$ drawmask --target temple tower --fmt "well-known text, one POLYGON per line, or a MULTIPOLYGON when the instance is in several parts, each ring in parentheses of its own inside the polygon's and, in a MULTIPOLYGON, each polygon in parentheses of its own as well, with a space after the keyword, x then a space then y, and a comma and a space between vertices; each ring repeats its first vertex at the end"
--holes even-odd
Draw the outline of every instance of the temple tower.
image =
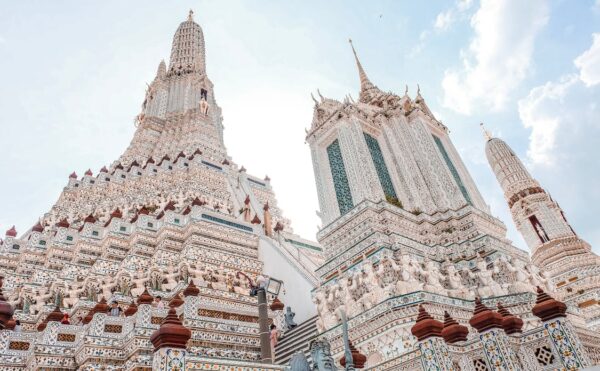
POLYGON ((600 300, 600 285, 594 282, 600 268, 600 258, 591 251, 591 246, 579 237, 568 221, 563 210, 544 188, 534 179, 508 144, 501 139, 493 137, 483 128, 486 142, 485 150, 488 161, 502 189, 511 212, 514 223, 531 250, 533 263, 548 274, 564 299, 584 309, 600 300))
POLYGON ((120 159, 121 163, 128 164, 134 161, 146 160, 149 156, 158 159, 166 155, 174 158, 180 151, 193 152, 198 148, 216 161, 222 162, 227 156, 223 138, 223 130, 221 110, 217 104, 214 95, 213 85, 206 73, 206 61, 204 37, 201 27, 193 20, 193 14, 191 10, 187 20, 181 23, 173 38, 169 66, 161 60, 154 80, 148 85, 142 107, 142 112, 136 118, 137 129, 130 146, 120 159))
MULTIPOLYGON (((213 86, 207 75, 203 32, 190 13, 175 31, 168 65, 163 61, 159 63, 156 76, 148 86, 131 143, 120 158, 96 173, 89 169, 80 177, 73 171, 58 199, 49 211, 20 236, 12 227, 0 241, 0 276, 5 277, 3 286, 9 303, 15 308, 15 320, 21 321, 24 332, 44 331, 56 333, 63 310, 70 318, 78 340, 72 337, 69 352, 103 355, 69 360, 70 368, 99 369, 105 360, 119 369, 148 369, 152 362, 148 338, 166 316, 170 325, 181 319, 193 335, 192 340, 173 346, 172 337, 160 335, 154 354, 157 369, 164 369, 170 356, 186 357, 185 365, 199 355, 213 359, 198 361, 193 368, 219 364, 225 359, 230 367, 247 368, 260 358, 257 299, 250 295, 250 283, 265 275, 283 281, 290 290, 279 292, 279 299, 296 312, 298 322, 313 317, 316 311, 310 300, 310 292, 317 282, 313 271, 321 260, 319 245, 294 234, 277 201, 269 179, 252 175, 227 154, 224 144, 221 111, 216 102, 213 86), (126 353, 112 353, 118 360, 102 352, 74 349, 89 343, 84 336, 107 337, 135 329, 142 341, 131 346, 111 341, 113 349, 128 349, 126 353), (123 319, 107 315, 107 303, 128 308, 123 319), (158 306, 165 302, 178 311, 175 315, 158 306), (197 285, 195 298, 188 296, 190 285, 197 285), (185 305, 179 296, 186 294, 185 305)), ((8 362, 21 369, 32 364, 39 368, 66 365, 63 354, 47 347, 43 356, 22 353, 19 359, 5 357, 8 342, 0 345, 0 368, 8 362)), ((57 338, 32 333, 27 339, 53 339, 57 338)), ((270 310, 267 315, 279 325, 277 314, 270 310)), ((24 349, 34 349, 32 342, 19 345, 24 349)))

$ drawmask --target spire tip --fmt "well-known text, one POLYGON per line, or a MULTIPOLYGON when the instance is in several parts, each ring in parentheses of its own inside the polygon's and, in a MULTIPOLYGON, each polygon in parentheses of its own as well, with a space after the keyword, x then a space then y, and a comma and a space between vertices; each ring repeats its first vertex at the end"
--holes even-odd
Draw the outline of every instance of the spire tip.
POLYGON ((487 131, 483 123, 480 123, 480 126, 483 132, 484 138, 488 141, 492 139, 492 136, 489 131, 487 131))

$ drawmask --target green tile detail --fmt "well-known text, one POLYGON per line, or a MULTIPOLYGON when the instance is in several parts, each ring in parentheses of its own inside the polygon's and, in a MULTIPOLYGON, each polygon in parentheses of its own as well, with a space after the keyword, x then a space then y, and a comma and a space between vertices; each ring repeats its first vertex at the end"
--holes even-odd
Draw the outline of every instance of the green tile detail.
POLYGON ((233 222, 226 220, 207 214, 201 214, 201 218, 214 222, 216 222, 222 224, 242 230, 249 232, 253 232, 253 228, 248 226, 233 222))
POLYGON ((346 172, 338 139, 337 139, 327 147, 327 151, 335 190, 339 208, 340 214, 344 214, 354 207, 353 202, 346 172))
POLYGON ((446 164, 465 199, 469 205, 472 205, 472 202, 467 190, 462 181, 454 165, 445 149, 445 148, 440 138, 434 135, 432 135, 435 142, 446 163, 446 164))
POLYGON ((379 145, 377 139, 366 133, 363 133, 372 158, 376 171, 386 199, 391 203, 401 205, 396 194, 393 184, 386 165, 379 145))
POLYGON ((322 251, 322 249, 318 247, 308 244, 298 241, 286 238, 285 241, 297 246, 307 248, 318 251, 322 251))

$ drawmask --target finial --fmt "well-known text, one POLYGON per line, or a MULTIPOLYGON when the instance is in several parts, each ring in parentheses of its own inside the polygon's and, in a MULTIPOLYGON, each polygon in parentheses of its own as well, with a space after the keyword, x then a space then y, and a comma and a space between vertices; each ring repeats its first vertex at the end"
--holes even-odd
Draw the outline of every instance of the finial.
POLYGON ((421 85, 417 84, 417 96, 421 95, 420 94, 420 86, 421 85))
POLYGON ((321 90, 317 89, 318 94, 322 102, 324 101, 324 98, 320 92, 320 91, 321 90))
POLYGON ((310 93, 312 94, 310 94, 313 101, 314 101, 315 105, 318 105, 318 102, 315 98, 312 92, 310 93))
POLYGON ((408 95, 408 86, 406 83, 405 88, 405 95, 408 95))
POLYGON ((351 39, 349 39, 349 42, 351 46, 355 59, 359 73, 359 75, 361 86, 361 91, 363 91, 374 87, 374 86, 370 81, 367 76, 360 62, 355 49, 354 47, 351 39))
POLYGON ((483 132, 484 137, 486 140, 487 141, 491 140, 492 138, 491 134, 486 130, 484 124, 482 123, 480 123, 480 126, 483 132))
POLYGON ((193 15, 194 13, 192 9, 190 9, 189 12, 188 17, 188 21, 193 21, 193 15))

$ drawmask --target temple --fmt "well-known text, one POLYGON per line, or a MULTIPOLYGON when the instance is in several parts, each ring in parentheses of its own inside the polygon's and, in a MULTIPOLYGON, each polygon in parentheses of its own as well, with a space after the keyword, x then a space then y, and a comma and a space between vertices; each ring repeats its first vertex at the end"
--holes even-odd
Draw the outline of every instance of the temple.
POLYGON ((329 371, 342 369, 450 371, 551 370, 582 370, 600 363, 600 260, 576 233, 556 201, 541 187, 506 143, 485 131, 487 159, 503 190, 517 228, 522 233, 532 253, 512 245, 502 221, 494 217, 453 144, 447 127, 434 116, 418 88, 414 97, 381 91, 368 77, 354 45, 350 45, 358 71, 359 99, 314 98, 313 120, 305 138, 310 147, 322 224, 315 242, 297 236, 277 203, 270 179, 253 176, 226 153, 222 118, 208 74, 203 31, 190 14, 174 34, 169 65, 161 61, 155 79, 148 85, 131 143, 120 158, 94 175, 89 169, 80 178, 74 171, 55 205, 22 235, 13 226, 0 244, 0 370, 262 370, 329 371))

